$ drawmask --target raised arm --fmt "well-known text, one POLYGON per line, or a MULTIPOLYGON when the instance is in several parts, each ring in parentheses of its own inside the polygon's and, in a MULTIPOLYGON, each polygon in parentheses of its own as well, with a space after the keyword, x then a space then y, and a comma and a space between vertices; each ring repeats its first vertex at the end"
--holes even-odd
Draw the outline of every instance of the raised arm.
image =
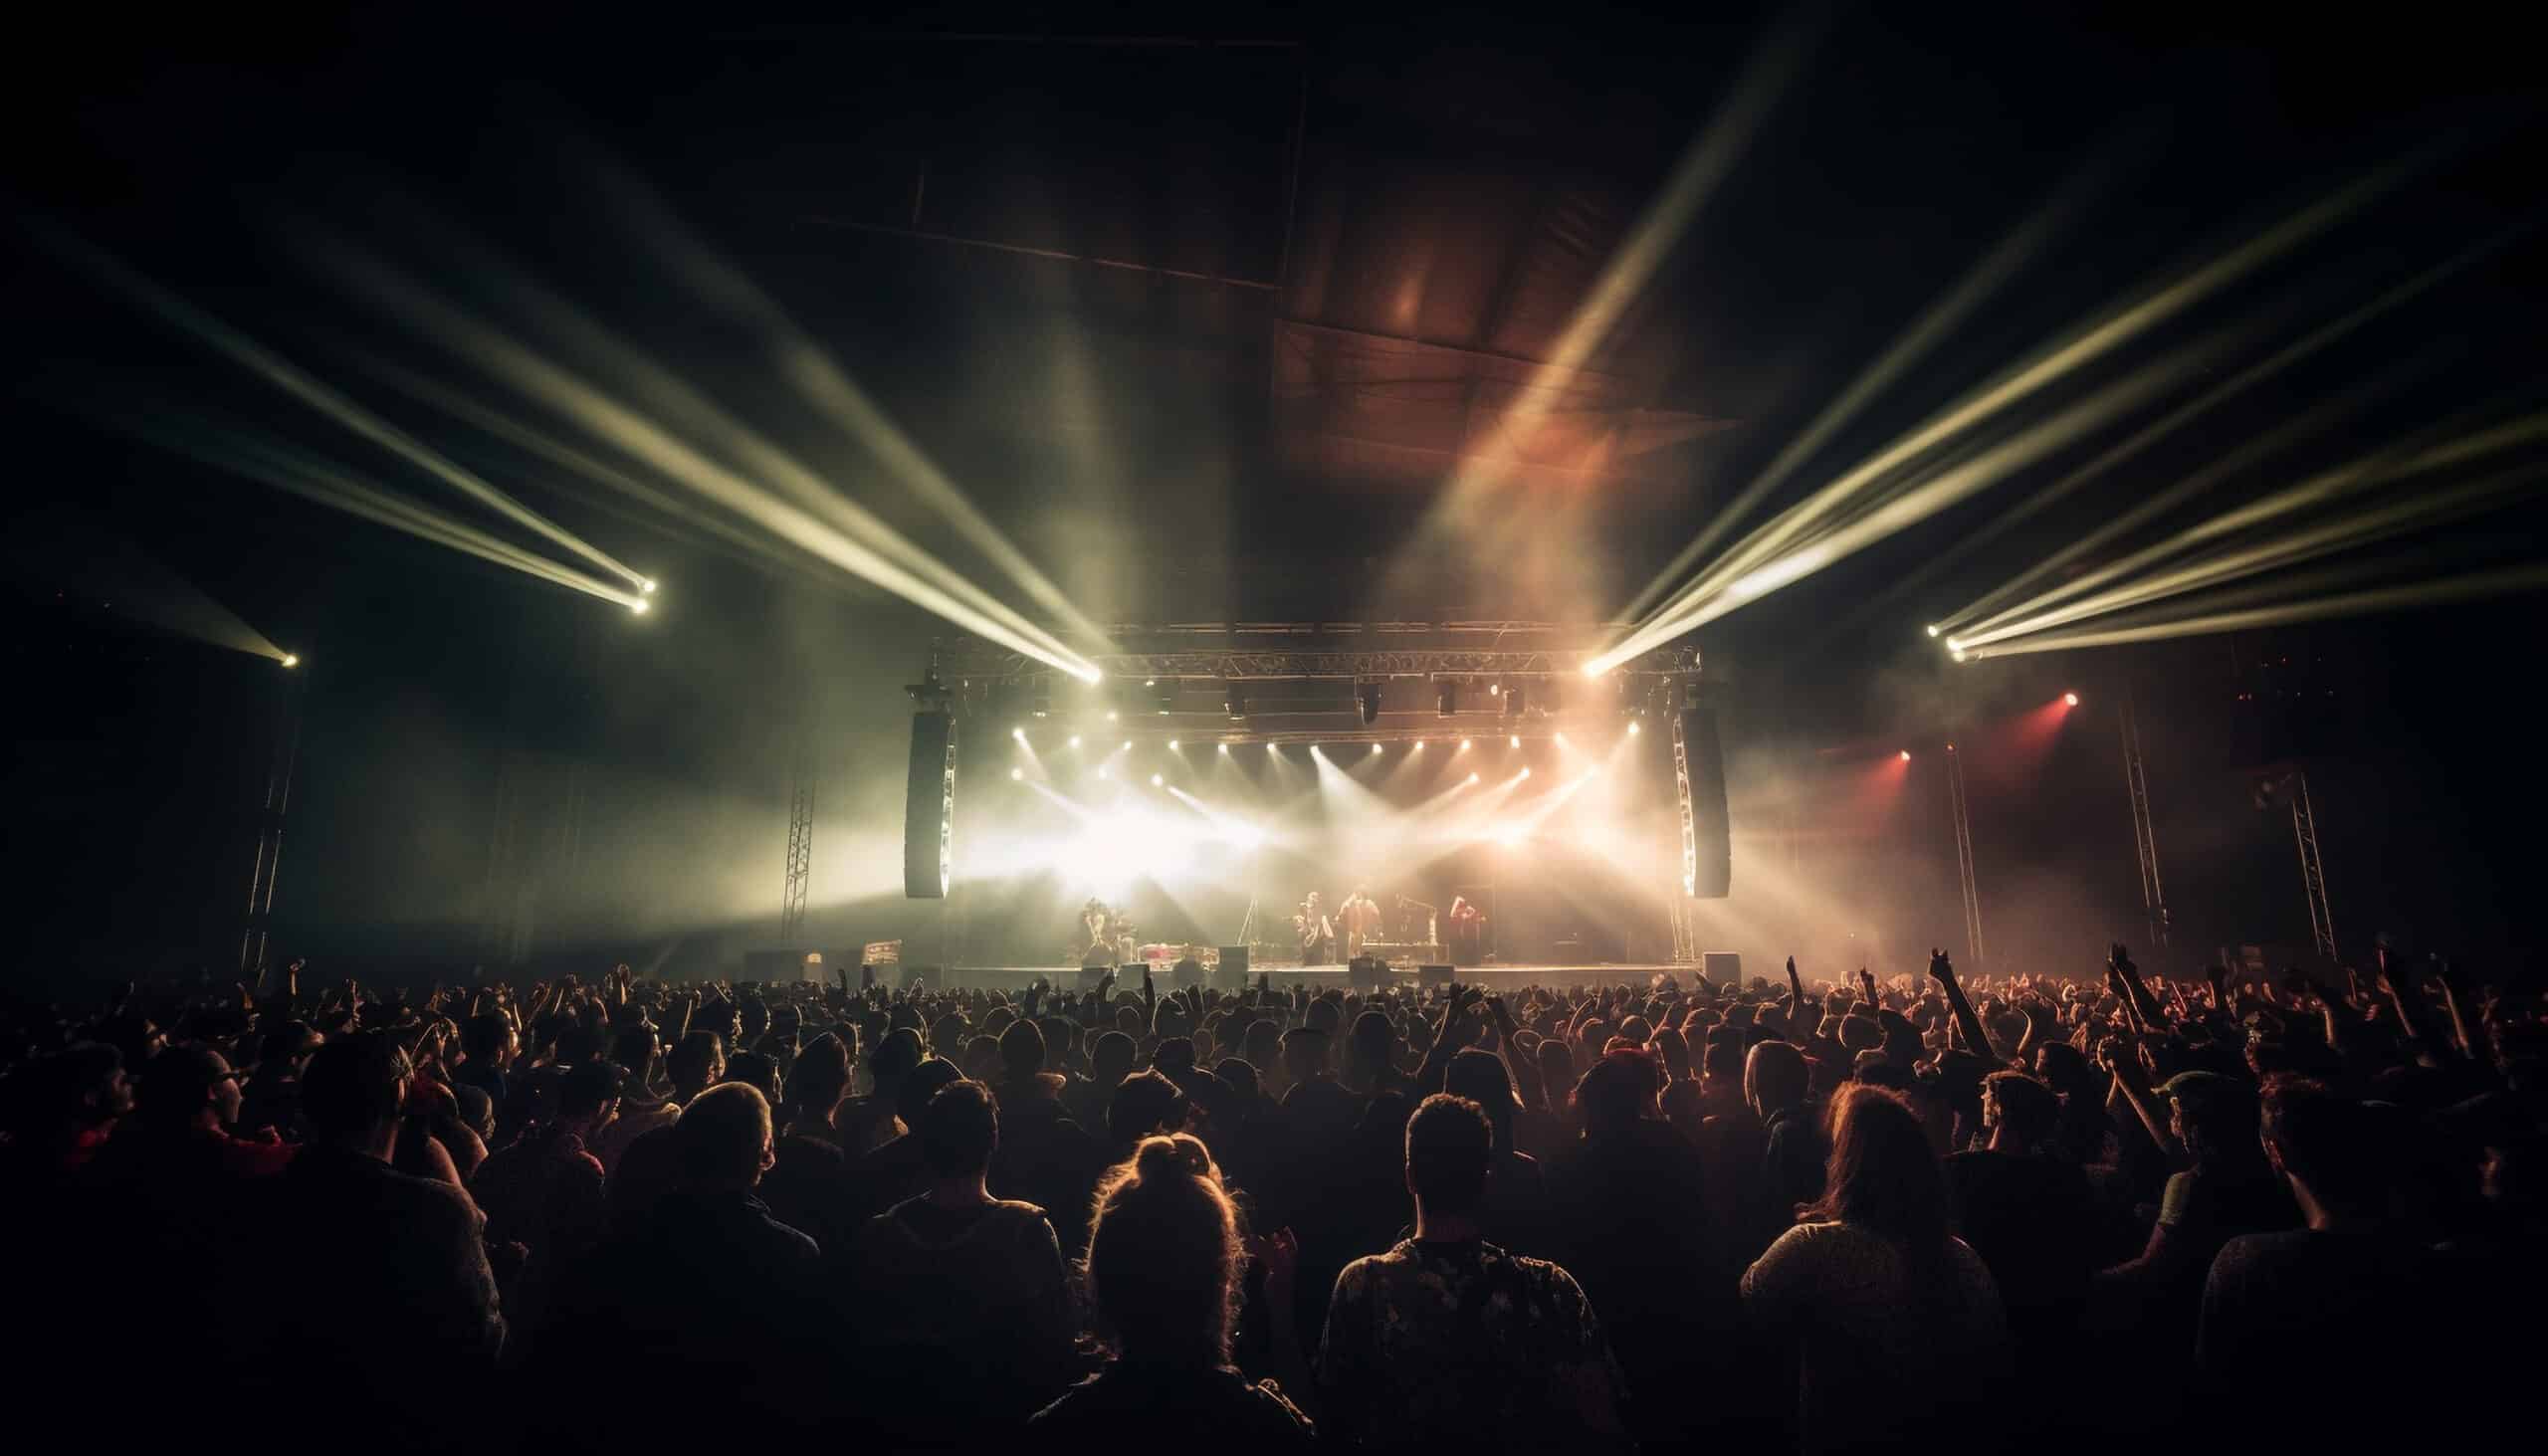
POLYGON ((1978 1016, 1958 981, 1949 956, 1942 949, 1933 948, 1929 972, 1938 983, 1970 1053, 1995 1070, 2004 1065, 1991 1047, 1978 1016))
POLYGON ((1450 987, 1441 1018, 1415 1076, 1418 1092, 1428 1095, 1443 1089, 1449 1060, 1457 1050, 1458 1028, 1468 1009, 1477 1003, 1483 993, 1475 986, 1460 986, 1455 983, 1450 987))

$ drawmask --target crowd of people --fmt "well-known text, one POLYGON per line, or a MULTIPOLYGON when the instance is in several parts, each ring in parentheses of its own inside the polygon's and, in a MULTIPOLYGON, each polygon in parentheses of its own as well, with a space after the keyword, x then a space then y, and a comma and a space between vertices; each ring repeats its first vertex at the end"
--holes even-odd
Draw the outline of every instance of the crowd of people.
POLYGON ((1922 972, 1715 984, 1690 974, 1579 988, 1345 987, 922 989, 660 983, 631 975, 402 990, 304 984, 300 965, 224 991, 127 987, 99 1006, 13 1005, 0 1051, 0 1137, 27 1398, 109 1441, 163 1432, 197 1449, 349 1439, 397 1448, 630 1451, 834 1438, 879 1451, 1174 1442, 1193 1450, 1335 1447, 1833 1451, 1922 1442, 2147 1452, 2278 1443, 2328 1451, 2427 1433, 2530 1370, 2548 1023, 2528 980, 2392 955, 2342 977, 2146 976, 2119 947, 2083 974, 1965 976, 1940 954, 1922 972))

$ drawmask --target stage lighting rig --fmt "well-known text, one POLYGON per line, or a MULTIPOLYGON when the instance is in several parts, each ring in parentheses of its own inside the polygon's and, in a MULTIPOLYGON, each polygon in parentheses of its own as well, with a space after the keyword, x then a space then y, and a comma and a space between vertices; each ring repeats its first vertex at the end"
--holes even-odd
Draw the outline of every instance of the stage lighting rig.
POLYGON ((1246 716, 1246 697, 1244 687, 1236 681, 1230 681, 1225 688, 1225 708, 1227 718, 1233 722, 1243 722, 1246 716))
POLYGON ((1368 728, 1376 725, 1380 715, 1381 705, 1381 685, 1377 682, 1358 684, 1357 695, 1360 720, 1363 726, 1368 728))
POLYGON ((300 660, 297 654, 286 653, 280 660, 280 665, 286 669, 292 669, 298 667, 300 660))
POLYGON ((920 712, 945 712, 951 707, 953 696, 934 667, 926 672, 921 682, 905 685, 904 690, 920 712))

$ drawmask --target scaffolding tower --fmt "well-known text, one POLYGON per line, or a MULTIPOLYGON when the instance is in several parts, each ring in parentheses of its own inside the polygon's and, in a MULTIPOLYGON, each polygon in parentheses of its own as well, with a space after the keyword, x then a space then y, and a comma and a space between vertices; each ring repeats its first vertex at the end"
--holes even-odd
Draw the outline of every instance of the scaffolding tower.
POLYGON ((2305 772, 2294 772, 2290 802, 2304 890, 2308 903, 2314 948, 2330 963, 2338 962, 2338 950, 2309 791, 2305 772))
POLYGON ((254 984, 268 962, 271 921, 283 835, 302 732, 307 671, 289 674, 283 688, 282 712, 266 791, 257 820, 258 830, 239 960, 240 975, 254 984))
POLYGON ((1978 971, 1985 965, 1985 953, 1975 861, 1970 828, 1969 801, 1961 759, 1953 744, 1947 746, 1948 778, 1970 956, 1973 968, 1978 971))
POLYGON ((2162 952, 2169 946, 2169 916, 2164 899, 2144 760, 2130 690, 2126 688, 2121 699, 2119 719, 2138 866, 2142 884, 2151 945, 2162 952))
POLYGON ((787 948, 798 948, 804 922, 810 882, 817 776, 811 729, 800 729, 792 758, 789 832, 778 943, 787 948))

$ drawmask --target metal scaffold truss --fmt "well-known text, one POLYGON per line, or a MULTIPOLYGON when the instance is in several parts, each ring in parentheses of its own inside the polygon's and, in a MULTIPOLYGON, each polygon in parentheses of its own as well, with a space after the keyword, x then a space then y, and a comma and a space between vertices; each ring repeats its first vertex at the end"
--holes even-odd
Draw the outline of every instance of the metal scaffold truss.
MULTIPOLYGON (((1115 641, 1151 645, 1155 650, 1092 655, 1089 659, 1113 681, 1197 681, 1370 680, 1444 676, 1522 678, 1581 677, 1582 664, 1598 653, 1611 634, 1606 628, 1531 623, 1253 623, 1116 628, 1115 641), (1355 639, 1352 646, 1314 647, 1245 641, 1252 638, 1302 639, 1311 637, 1355 639), (1204 647, 1185 644, 1216 635, 1223 645, 1204 647)), ((1014 681, 1052 676, 1051 667, 1019 654, 969 637, 941 640, 932 657, 936 678, 952 685, 1014 681)), ((1673 644, 1639 656, 1617 670, 1632 677, 1693 674, 1700 668, 1697 648, 1673 644)))
POLYGON ((1973 968, 1979 970, 1986 964, 1975 861, 1970 828, 1969 803, 1961 758, 1950 744, 1947 754, 1947 769, 1970 955, 1973 968))
POLYGON ((2340 963, 2310 794, 2305 773, 2295 773, 2292 787, 2291 808, 2305 894, 2307 899, 2314 947, 2329 963, 2340 963))
POLYGON ((796 947, 802 932, 810 884, 813 825, 817 783, 810 733, 800 733, 793 761, 788 846, 779 935, 781 946, 796 947))
POLYGON ((2164 900, 2144 759, 2131 696, 2127 689, 2122 699, 2119 715, 2131 812, 2151 946, 2164 951, 2169 945, 2169 914, 2164 900))

